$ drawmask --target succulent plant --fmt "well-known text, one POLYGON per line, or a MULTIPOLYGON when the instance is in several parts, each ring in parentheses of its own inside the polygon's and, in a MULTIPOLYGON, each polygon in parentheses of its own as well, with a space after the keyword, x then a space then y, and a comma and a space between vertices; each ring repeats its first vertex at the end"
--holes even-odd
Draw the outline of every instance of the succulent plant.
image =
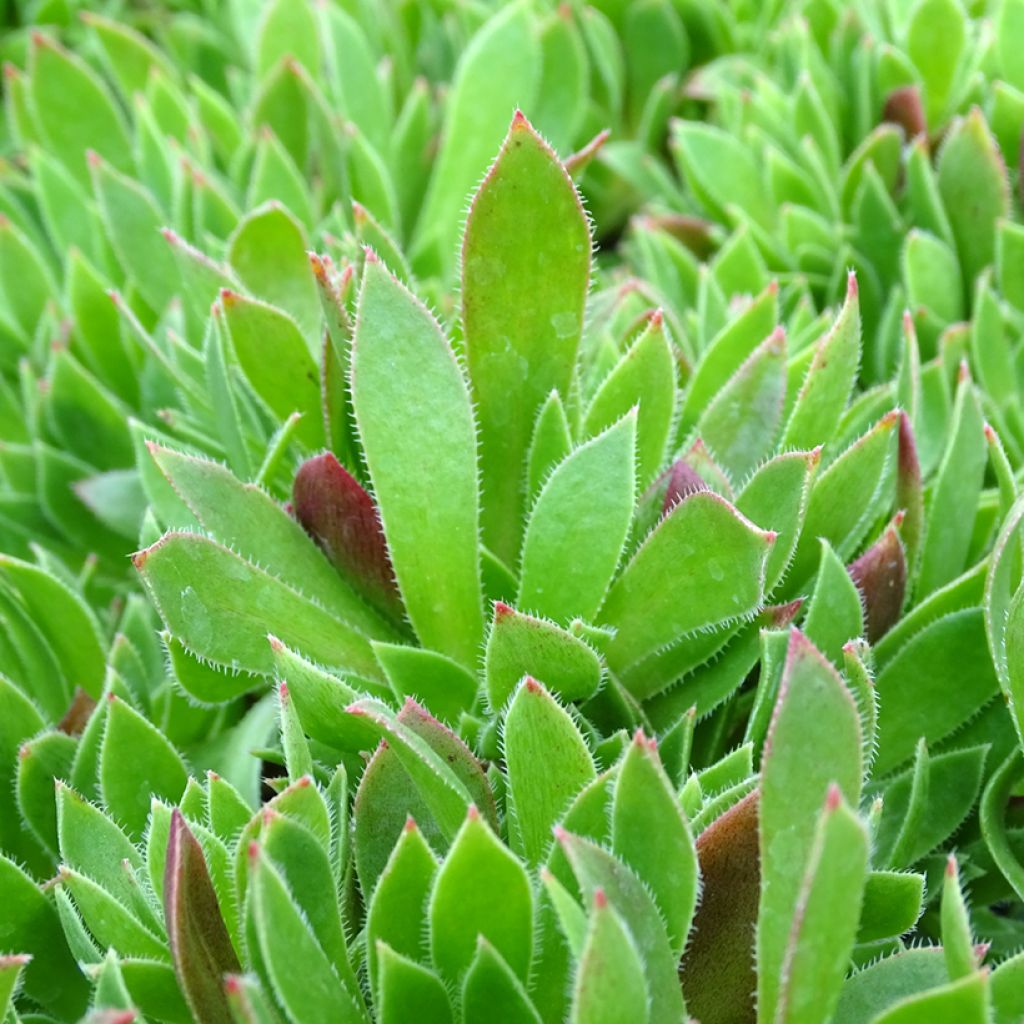
POLYGON ((587 5, 277 2, 75 11, 72 3, 10 5, 0 206, 0 1016, 2 1021, 296 1022, 901 1024, 937 1020, 1008 1024, 1024 1015, 1024 698, 1021 299, 1017 178, 1023 112, 1013 55, 1024 6, 957 3, 701 5, 682 0, 587 5))

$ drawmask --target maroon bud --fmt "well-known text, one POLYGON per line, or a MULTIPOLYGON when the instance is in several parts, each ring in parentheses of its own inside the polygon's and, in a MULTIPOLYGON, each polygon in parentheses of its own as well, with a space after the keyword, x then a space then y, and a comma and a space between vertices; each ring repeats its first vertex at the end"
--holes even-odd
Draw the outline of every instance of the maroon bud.
POLYGON ((392 617, 401 616, 401 603, 383 530, 376 505, 367 492, 330 452, 307 460, 300 468, 293 484, 293 505, 296 518, 342 574, 371 604, 392 617))
POLYGON ((901 512, 885 530, 880 538, 847 568, 849 573, 861 594, 864 602, 866 615, 865 623, 868 642, 875 643, 899 620, 902 610, 907 580, 907 565, 903 547, 897 528, 904 518, 901 512))

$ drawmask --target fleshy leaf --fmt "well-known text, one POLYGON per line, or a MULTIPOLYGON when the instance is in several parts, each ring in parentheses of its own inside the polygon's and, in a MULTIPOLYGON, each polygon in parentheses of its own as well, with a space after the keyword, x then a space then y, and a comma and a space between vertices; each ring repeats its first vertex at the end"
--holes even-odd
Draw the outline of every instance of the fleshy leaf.
POLYGON ((451 983, 458 983, 472 963, 476 952, 478 936, 482 936, 490 942, 521 981, 526 980, 532 954, 533 917, 533 894, 525 869, 500 842, 472 806, 435 880, 429 903, 430 942, 433 961, 443 977, 451 983))
POLYGON ((594 903, 574 985, 570 1024, 607 1024, 627 1020, 643 1024, 648 1020, 648 996, 643 964, 636 946, 621 918, 610 906, 602 889, 596 889, 594 903))
POLYGON ((616 780, 611 814, 613 851, 647 885, 666 923, 675 956, 681 956, 698 899, 698 873, 697 856, 686 818, 659 759, 654 743, 638 731, 620 764, 616 780))
POLYGON ((541 1018, 534 1006, 524 985, 490 942, 481 935, 475 956, 465 976, 462 988, 462 1005, 464 1020, 486 1019, 499 1024, 541 1024, 541 1018))
POLYGON ((388 973, 380 955, 382 943, 389 951, 421 961, 426 951, 426 906, 433 878, 437 868, 437 860, 414 821, 409 818, 369 900, 367 927, 368 970, 371 992, 385 994, 388 973))
POLYGON ((608 430, 577 448, 557 467, 542 488, 529 519, 524 540, 518 605, 529 611, 566 625, 574 616, 591 621, 601 605, 625 543, 634 501, 635 475, 636 413, 630 413, 608 430))
MULTIPOLYGON (((501 150, 474 199, 467 221, 462 253, 462 313, 468 370, 479 412, 484 540, 498 556, 510 562, 517 556, 527 500, 517 467, 524 467, 536 416, 552 389, 568 395, 583 324, 583 309, 589 281, 591 243, 588 224, 573 184, 557 157, 520 113, 516 114, 501 150), (525 236, 533 240, 530 246, 520 244, 525 236)), ((502 32, 510 32, 526 8, 510 5, 502 32)), ((439 162, 434 178, 443 170, 439 162)))
POLYGON ((327 665, 342 667, 375 679, 380 673, 367 638, 273 575, 204 536, 172 532, 132 559, 169 629, 189 650, 222 666, 257 673, 271 672, 273 665, 271 648, 266 638, 272 629, 285 643, 327 665))
POLYGON ((780 991, 776 1020, 788 1024, 821 1024, 831 1019, 847 970, 856 935, 868 862, 869 842, 866 829, 855 813, 844 804, 838 787, 832 787, 827 797, 824 810, 818 820, 814 841, 798 899, 784 960, 784 979, 780 991))
POLYGON ((755 610, 762 598, 765 561, 776 535, 762 531, 736 512, 730 504, 709 491, 690 495, 665 517, 614 582, 597 620, 618 630, 608 647, 607 658, 612 668, 626 668, 658 648, 700 628, 744 616, 755 610))

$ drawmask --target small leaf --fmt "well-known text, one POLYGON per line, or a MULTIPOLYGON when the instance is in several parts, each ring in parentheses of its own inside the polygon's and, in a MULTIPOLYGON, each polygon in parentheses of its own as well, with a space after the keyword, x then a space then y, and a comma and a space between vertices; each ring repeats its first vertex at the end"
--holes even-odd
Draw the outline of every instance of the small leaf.
POLYGON ((966 567, 975 514, 988 456, 983 419, 976 391, 966 372, 962 370, 949 433, 949 440, 931 492, 915 595, 918 600, 960 575, 966 567))
POLYGON ((834 1018, 837 1024, 870 1024, 881 1012, 905 997, 941 986, 947 981, 942 950, 936 947, 920 947, 898 952, 882 959, 851 975, 843 988, 834 1018))
POLYGON ((803 528, 788 578, 787 592, 798 593, 800 586, 806 583, 819 556, 818 538, 826 538, 841 559, 849 557, 891 499, 892 480, 896 466, 899 413, 891 412, 882 417, 875 425, 836 459, 816 480, 810 494, 803 528))
POLYGON ((491 16, 474 35, 460 57, 452 81, 440 146, 417 227, 417 239, 413 254, 432 271, 440 270, 445 277, 453 256, 457 231, 466 199, 484 173, 500 141, 498 126, 518 102, 529 109, 535 97, 541 74, 541 56, 527 5, 513 2, 491 16))
POLYGON ((904 520, 899 516, 895 522, 887 526, 881 537, 858 558, 846 567, 863 600, 866 638, 873 644, 898 621, 902 613, 907 581, 907 562, 897 528, 904 520))
POLYGON ((694 918, 692 935, 683 959, 681 979, 689 1011, 706 1024, 729 1024, 755 1021, 754 1004, 756 985, 753 938, 757 916, 760 879, 758 844, 758 792, 754 791, 715 820, 697 839, 696 846, 704 892, 694 918))
POLYGON ((533 919, 533 896, 526 870, 500 842, 472 806, 435 880, 429 903, 430 942, 433 961, 444 979, 453 984, 459 983, 475 957, 478 935, 489 941, 521 981, 527 979, 532 953, 533 919))
POLYGON ((676 397, 675 376, 675 360, 660 310, 650 316, 648 325, 602 383, 587 409, 584 421, 584 432, 592 436, 606 429, 637 405, 637 476, 640 487, 646 486, 662 465, 674 415, 676 397))
POLYGON ((821 560, 815 586, 808 605, 807 614, 803 628, 806 635, 819 650, 837 664, 841 661, 845 644, 863 634, 863 611, 860 594, 853 580, 826 540, 821 542, 821 560))
POLYGON ((570 862, 585 900, 594 902, 598 890, 603 890, 609 905, 618 913, 632 937, 644 968, 650 1000, 650 1024, 674 1024, 684 1017, 684 1005, 677 972, 678 962, 671 948, 665 926, 655 903, 646 888, 633 872, 604 849, 591 841, 560 829, 556 834, 563 852, 570 862))
POLYGON ((386 740, 388 748, 406 771, 439 826, 446 839, 454 839, 462 824, 471 799, 469 791, 448 762, 418 733, 382 704, 365 697, 348 708, 350 714, 373 726, 386 740))
POLYGON ((379 997, 376 1005, 380 1024, 403 1024, 411 1018, 426 1024, 452 1024, 453 1017, 448 994, 443 983, 435 973, 417 962, 393 951, 386 943, 380 943, 376 952, 380 965, 379 997))
POLYGON ((369 900, 367 920, 367 960, 371 991, 386 997, 387 977, 386 956, 382 958, 381 949, 419 961, 424 959, 426 944, 427 901, 437 866, 437 860, 415 822, 409 818, 369 900))
POLYGON ((784 332, 779 327, 747 358, 704 410, 697 424, 698 432, 725 470, 736 480, 745 480, 774 448, 782 420, 786 383, 786 345, 784 332))
POLYGON ((596 777, 596 773, 587 745, 571 717, 538 682, 528 676, 519 687, 508 708, 503 727, 503 747, 509 788, 510 806, 515 809, 510 824, 510 842, 514 850, 523 856, 530 866, 539 865, 550 845, 553 826, 558 823, 578 792, 596 777))
POLYGON ((176 975, 193 1014, 200 1024, 228 1024, 232 1019, 223 984, 224 974, 240 971, 239 961, 229 938, 201 848, 179 810, 175 807, 172 817, 164 886, 164 912, 176 975))
POLYGON ((92 149, 121 169, 127 170, 132 164, 130 142, 123 118, 102 80, 77 56, 66 51, 48 36, 36 32, 32 38, 29 66, 29 90, 41 134, 46 141, 48 150, 58 156, 70 172, 84 184, 88 181, 85 154, 87 149, 92 149))
POLYGON ((149 191, 90 151, 93 189, 96 195, 102 220, 115 252, 148 305, 157 313, 163 312, 171 298, 180 290, 180 276, 173 255, 160 233, 165 218, 149 191))
MULTIPOLYGON (((975 106, 966 116, 955 119, 946 134, 938 156, 938 186, 950 223, 959 254, 964 280, 970 287, 985 267, 994 262, 997 222, 1009 213, 1009 187, 1004 160, 980 110, 975 106)), ((955 7, 952 0, 928 0, 943 6, 955 7)))
POLYGON ((529 519, 524 540, 518 605, 532 612, 566 625, 575 616, 591 621, 601 605, 625 543, 634 501, 635 475, 636 413, 630 413, 607 431, 577 448, 550 476, 540 492, 529 519))
POLYGON ((774 220, 773 209, 761 174, 753 156, 739 140, 720 128, 694 121, 679 121, 674 126, 673 151, 691 187, 699 198, 721 219, 727 219, 730 207, 737 206, 761 227, 769 228, 774 220))
MULTIPOLYGON (((309 270, 305 232, 291 214, 278 203, 269 202, 247 214, 234 231, 228 243, 228 261, 240 281, 256 297, 287 313, 299 327, 312 353, 319 344, 322 319, 317 287, 309 270)), ((275 365, 278 372, 287 364, 275 365)), ((277 135, 283 138, 280 131, 275 128, 277 135)), ((294 107, 290 116, 295 117, 294 107)))
POLYGON ((856 276, 852 271, 849 275, 845 302, 830 330, 816 344, 813 357, 785 430, 782 444, 799 448, 807 448, 826 443, 833 438, 849 400, 858 372, 861 347, 860 341, 861 323, 856 276))
POLYGON ((569 702, 586 700, 596 692, 601 682, 601 662, 593 648, 577 636, 545 620, 522 614, 502 602, 495 602, 493 622, 487 640, 484 671, 489 702, 492 709, 497 712, 506 702, 525 675, 529 675, 543 683, 545 687, 563 701, 569 702))
POLYGON ((553 389, 538 412, 527 454, 527 503, 532 504, 551 471, 569 455, 572 449, 572 437, 564 405, 558 391, 553 389))
POLYGON ((611 818, 613 851, 640 879, 650 891, 665 921, 675 957, 680 957, 684 949, 697 903, 699 890, 697 856, 686 818, 651 742, 639 730, 620 764, 615 784, 611 818))
POLYGON ((925 879, 923 875, 907 872, 885 871, 872 871, 868 873, 864 890, 857 939, 857 943, 870 943, 886 938, 902 935, 912 930, 921 914, 925 879))
POLYGON ((979 966, 967 907, 961 885, 958 867, 955 855, 949 854, 944 875, 940 914, 943 949, 950 981, 973 975, 979 966))
POLYGON ((271 305, 245 297, 227 289, 220 292, 220 304, 236 358, 251 387, 273 414, 283 420, 296 411, 303 415, 296 430, 299 437, 309 448, 318 448, 324 444, 323 424, 319 414, 320 394, 317 365, 295 321, 285 313, 271 305))
POLYGON ((368 261, 364 272, 353 348, 352 385, 354 411, 398 584, 410 620, 424 646, 442 652, 470 669, 475 665, 483 632, 478 534, 479 499, 477 494, 475 432, 469 393, 460 370, 438 324, 426 309, 377 262, 368 261), (429 403, 410 404, 406 397, 413 392, 429 397, 429 403))
POLYGON ((479 687, 478 679, 461 665, 441 654, 424 648, 374 642, 373 650, 397 699, 413 698, 453 725, 458 723, 460 715, 470 710, 476 698, 479 687))
POLYGON ((464 1020, 486 1019, 497 1024, 541 1024, 541 1018, 531 1001, 525 987, 491 943, 481 935, 475 956, 465 976, 462 988, 462 1005, 464 1020))
POLYGON ((159 730, 125 702, 111 694, 107 714, 106 727, 100 751, 100 785, 105 803, 115 818, 123 822, 132 836, 137 837, 143 835, 149 815, 151 799, 155 796, 173 803, 179 801, 189 777, 178 753, 159 730), (132 765, 131 772, 122 771, 126 762, 132 765))
POLYGON ((873 1024, 918 1024, 923 1021, 933 1024, 985 1024, 988 1020, 987 975, 977 972, 959 980, 898 1001, 874 1018, 873 1024))
POLYGON ((974 608, 955 612, 938 619, 916 633, 880 671, 876 683, 879 700, 879 749, 874 769, 879 776, 889 772, 911 756, 918 739, 922 737, 929 743, 937 742, 963 724, 998 691, 998 681, 985 642, 981 609, 974 608), (957 651, 956 659, 950 659, 949 651, 957 651))
POLYGON ((602 889, 595 890, 593 909, 574 984, 573 1003, 570 1018, 571 1024, 607 1024, 627 1020, 644 1024, 648 1019, 648 996, 643 964, 635 944, 621 919, 610 906, 602 889))

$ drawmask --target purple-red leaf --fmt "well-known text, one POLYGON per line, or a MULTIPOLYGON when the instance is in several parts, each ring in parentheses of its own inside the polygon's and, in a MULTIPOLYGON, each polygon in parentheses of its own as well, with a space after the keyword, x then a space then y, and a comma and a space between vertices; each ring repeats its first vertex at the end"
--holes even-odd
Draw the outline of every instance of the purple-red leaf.
POLYGON ((224 975, 239 972, 241 968, 222 916, 201 848, 179 809, 175 808, 172 814, 164 881, 164 907, 167 930, 175 971, 182 991, 196 1021, 200 1024, 233 1024, 224 986, 224 975))
POLYGON ((401 614, 401 605, 386 541, 377 508, 371 496, 330 452, 308 459, 300 468, 293 484, 294 515, 343 575, 377 608, 393 616, 401 614))
POLYGON ((902 610, 907 580, 907 565, 902 543, 897 529, 905 518, 902 511, 887 527, 880 538, 857 559, 848 566, 848 571, 864 600, 867 638, 873 644, 898 621, 902 610))
POLYGON ((893 123, 902 127, 908 140, 920 135, 927 137, 927 123, 918 85, 909 85, 892 90, 886 99, 882 117, 883 121, 893 123))
POLYGON ((689 1012, 706 1024, 752 1024, 756 1019, 755 1001, 756 975, 754 952, 754 931, 757 918, 760 886, 760 865, 758 841, 758 792, 754 791, 713 822, 697 839, 696 843, 703 893, 681 970, 681 979, 689 1012))

